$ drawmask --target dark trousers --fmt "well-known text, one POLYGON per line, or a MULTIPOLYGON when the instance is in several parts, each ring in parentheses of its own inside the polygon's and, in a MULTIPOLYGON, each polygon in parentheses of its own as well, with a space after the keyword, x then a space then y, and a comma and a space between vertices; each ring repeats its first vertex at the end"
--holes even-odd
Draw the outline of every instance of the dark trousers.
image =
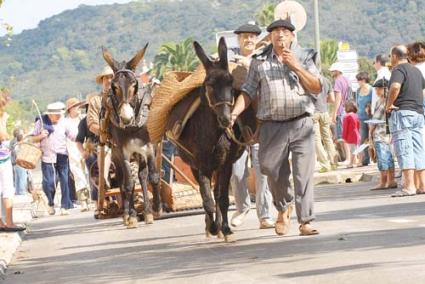
POLYGON ((92 178, 92 173, 91 169, 93 166, 97 167, 97 156, 93 154, 90 154, 85 160, 86 165, 89 175, 89 182, 91 193, 91 200, 93 201, 97 201, 98 197, 98 191, 96 185, 93 183, 92 178))
MULTIPOLYGON (((363 144, 368 137, 369 135, 369 128, 368 124, 363 121, 365 120, 360 120, 360 128, 361 144, 363 144)), ((370 161, 370 158, 368 149, 367 149, 362 152, 363 154, 362 165, 369 165, 370 161)), ((366 120, 370 118, 365 119, 366 120)))
POLYGON ((70 198, 69 185, 69 163, 67 155, 57 154, 57 159, 56 163, 48 163, 42 162, 42 173, 43 177, 42 184, 43 190, 48 200, 48 206, 54 206, 54 199, 56 191, 56 186, 58 182, 60 182, 61 192, 61 208, 66 209, 73 208, 73 204, 70 198))

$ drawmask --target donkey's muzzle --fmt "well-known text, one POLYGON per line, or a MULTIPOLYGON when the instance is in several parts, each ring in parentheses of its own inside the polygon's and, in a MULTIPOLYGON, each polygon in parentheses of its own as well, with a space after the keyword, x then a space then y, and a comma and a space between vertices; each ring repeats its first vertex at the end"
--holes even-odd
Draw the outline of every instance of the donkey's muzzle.
POLYGON ((229 117, 225 116, 218 116, 217 121, 218 119, 219 126, 222 128, 227 128, 231 126, 231 119, 229 117))
POLYGON ((127 125, 127 124, 131 123, 134 118, 135 114, 133 109, 130 104, 127 103, 122 105, 119 111, 119 115, 123 124, 127 125))

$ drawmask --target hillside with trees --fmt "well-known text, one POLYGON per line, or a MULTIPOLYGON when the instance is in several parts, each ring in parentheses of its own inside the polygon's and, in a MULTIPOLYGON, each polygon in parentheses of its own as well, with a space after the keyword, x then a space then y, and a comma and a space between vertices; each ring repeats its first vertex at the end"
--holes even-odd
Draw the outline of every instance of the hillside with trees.
MULTIPOLYGON (((163 60, 170 60, 164 52, 168 47, 187 46, 187 39, 191 38, 198 41, 212 52, 215 48, 215 32, 234 29, 239 25, 255 18, 264 5, 280 1, 228 0, 184 0, 178 1, 166 0, 146 1, 118 5, 89 6, 83 5, 76 9, 66 11, 41 22, 37 29, 27 30, 11 38, 10 46, 0 46, 0 84, 9 87, 13 98, 21 100, 26 106, 32 98, 44 104, 49 101, 66 99, 66 97, 84 95, 95 90, 94 77, 105 64, 101 56, 101 45, 109 48, 117 60, 128 59, 148 41, 150 44, 145 58, 149 63, 158 55, 163 60)), ((425 38, 425 0, 400 0, 396 1, 364 0, 345 1, 337 0, 320 1, 320 23, 322 39, 331 39, 347 41, 362 55, 370 58, 377 53, 388 52, 391 45, 425 38)), ((313 46, 313 0, 299 0, 307 10, 309 20, 305 29, 299 35, 299 42, 305 46, 313 46)), ((183 63, 193 67, 193 62, 183 63)))

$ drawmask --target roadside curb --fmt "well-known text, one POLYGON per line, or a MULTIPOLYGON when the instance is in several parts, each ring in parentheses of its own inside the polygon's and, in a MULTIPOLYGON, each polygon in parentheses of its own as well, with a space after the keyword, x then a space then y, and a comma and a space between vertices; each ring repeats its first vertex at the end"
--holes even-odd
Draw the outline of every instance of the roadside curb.
POLYGON ((370 182, 379 179, 379 172, 375 164, 370 166, 351 169, 337 169, 337 170, 324 173, 320 173, 316 172, 314 174, 314 185, 329 184, 340 184, 345 183, 366 182, 370 182))
MULTIPOLYGON (((0 279, 4 279, 5 274, 8 266, 12 259, 16 251, 19 247, 25 237, 26 233, 24 232, 16 232, 12 233, 0 233, 0 279)), ((28 229, 32 220, 31 209, 31 197, 28 195, 24 196, 15 196, 13 212, 14 216, 14 221, 19 224, 26 224, 28 229)))
POLYGON ((25 233, 21 232, 17 232, 15 233, 0 233, 0 243, 2 244, 0 248, 0 277, 3 278, 6 272, 7 267, 11 260, 12 260, 13 256, 17 249, 20 245, 24 237, 25 233))

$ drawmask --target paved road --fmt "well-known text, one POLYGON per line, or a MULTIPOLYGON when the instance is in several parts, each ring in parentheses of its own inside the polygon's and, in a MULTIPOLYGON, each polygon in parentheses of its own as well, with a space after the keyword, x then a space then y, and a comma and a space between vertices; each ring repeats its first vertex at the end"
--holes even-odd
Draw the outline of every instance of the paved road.
POLYGON ((5 284, 32 283, 230 283, 398 283, 425 283, 425 196, 398 198, 388 198, 389 191, 372 192, 368 190, 372 185, 367 183, 320 187, 316 189, 317 228, 321 231, 321 235, 313 237, 300 237, 295 222, 288 236, 277 237, 272 230, 259 230, 254 210, 249 214, 246 223, 236 230, 237 243, 228 244, 216 239, 206 240, 203 231, 203 216, 199 215, 161 220, 152 225, 141 225, 138 229, 130 230, 124 228, 119 219, 95 221, 89 213, 74 212, 72 216, 58 216, 41 218, 32 224, 32 231, 19 249, 7 273, 5 284))

